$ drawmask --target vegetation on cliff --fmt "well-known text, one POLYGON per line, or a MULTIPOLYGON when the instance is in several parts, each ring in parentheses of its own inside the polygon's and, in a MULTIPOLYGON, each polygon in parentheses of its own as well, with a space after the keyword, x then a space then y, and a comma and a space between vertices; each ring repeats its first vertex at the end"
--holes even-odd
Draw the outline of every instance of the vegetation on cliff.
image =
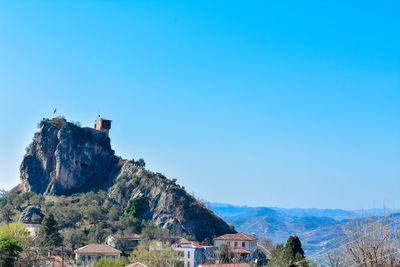
POLYGON ((233 228, 227 224, 193 196, 189 194, 178 184, 176 179, 170 180, 165 175, 147 170, 143 159, 136 160, 126 160, 116 156, 111 148, 109 137, 103 132, 87 127, 81 127, 62 118, 43 119, 39 124, 39 130, 35 135, 21 164, 21 183, 5 197, 1 207, 2 220, 12 221, 30 204, 41 208, 44 214, 52 213, 58 222, 64 240, 81 240, 81 243, 90 242, 104 242, 104 238, 111 233, 139 233, 148 228, 153 226, 171 234, 191 236, 199 241, 210 240, 215 236, 233 232, 233 228))

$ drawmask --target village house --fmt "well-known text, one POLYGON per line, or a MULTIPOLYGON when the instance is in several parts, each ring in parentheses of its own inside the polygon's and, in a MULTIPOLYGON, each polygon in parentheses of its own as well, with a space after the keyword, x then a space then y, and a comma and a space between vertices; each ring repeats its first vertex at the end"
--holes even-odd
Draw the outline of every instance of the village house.
POLYGON ((91 264, 101 258, 106 258, 119 259, 121 254, 121 251, 110 246, 105 244, 90 244, 75 250, 75 260, 77 265, 81 265, 86 266, 91 264))
POLYGON ((158 239, 159 242, 168 243, 171 245, 173 250, 179 251, 180 260, 184 263, 184 267, 198 267, 200 263, 204 263, 215 260, 215 253, 217 250, 217 248, 213 246, 203 246, 197 243, 198 242, 188 241, 187 239, 180 237, 165 237, 165 236, 158 239))
POLYGON ((190 241, 186 243, 174 244, 173 249, 181 252, 181 259, 184 263, 184 267, 198 267, 202 263, 213 262, 215 259, 215 252, 217 251, 217 247, 211 246, 205 246, 201 245, 196 242, 190 241))
POLYGON ((251 258, 254 258, 256 250, 257 250, 257 239, 253 233, 253 235, 249 235, 244 233, 239 233, 235 234, 227 234, 214 238, 214 245, 219 248, 220 245, 225 244, 229 247, 232 254, 244 256, 247 255, 251 258))
POLYGON ((128 252, 133 251, 133 249, 137 246, 138 246, 142 239, 142 235, 138 234, 128 234, 126 235, 109 235, 106 239, 106 244, 123 252, 128 252))

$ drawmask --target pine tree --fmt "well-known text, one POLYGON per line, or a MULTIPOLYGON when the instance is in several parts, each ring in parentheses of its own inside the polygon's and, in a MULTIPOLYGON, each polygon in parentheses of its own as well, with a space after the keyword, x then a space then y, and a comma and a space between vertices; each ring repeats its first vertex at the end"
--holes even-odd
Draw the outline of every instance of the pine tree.
POLYGON ((308 266, 307 262, 305 260, 304 254, 304 250, 302 249, 302 245, 300 240, 298 236, 290 236, 287 241, 284 251, 284 261, 289 264, 292 264, 301 261, 300 267, 301 266, 308 266))
POLYGON ((58 224, 54 217, 53 213, 48 213, 44 218, 42 222, 39 234, 42 239, 43 242, 51 246, 58 246, 62 244, 62 239, 60 233, 59 234, 58 224))

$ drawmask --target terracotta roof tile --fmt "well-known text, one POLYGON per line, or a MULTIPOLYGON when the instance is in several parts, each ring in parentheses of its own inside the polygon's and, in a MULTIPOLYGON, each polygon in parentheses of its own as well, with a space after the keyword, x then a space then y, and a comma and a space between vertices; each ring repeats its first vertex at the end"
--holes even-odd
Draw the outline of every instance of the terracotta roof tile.
POLYGON ((199 248, 200 249, 205 247, 201 245, 196 242, 191 242, 192 246, 196 247, 194 248, 199 248))
POLYGON ((84 253, 117 253, 121 254, 122 253, 121 251, 104 244, 89 244, 87 245, 82 247, 75 250, 75 253, 79 253, 77 254, 84 253))
POLYGON ((248 250, 246 250, 242 248, 233 248, 229 251, 232 253, 248 254, 250 254, 252 253, 248 250))
POLYGON ((113 237, 120 239, 141 239, 142 237, 142 235, 140 234, 128 234, 124 235, 116 235, 113 237))
POLYGON ((238 233, 236 234, 226 234, 215 238, 215 240, 232 240, 247 241, 251 241, 256 240, 258 239, 254 236, 243 233, 238 233))

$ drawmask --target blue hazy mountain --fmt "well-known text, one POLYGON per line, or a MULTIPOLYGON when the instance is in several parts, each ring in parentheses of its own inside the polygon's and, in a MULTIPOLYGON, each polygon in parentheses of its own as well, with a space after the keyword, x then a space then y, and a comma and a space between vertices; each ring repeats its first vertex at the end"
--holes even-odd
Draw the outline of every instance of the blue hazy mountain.
POLYGON ((254 233, 259 236, 265 236, 271 238, 275 244, 280 243, 284 243, 290 235, 297 235, 299 236, 308 255, 322 251, 325 249, 333 247, 337 244, 336 238, 338 233, 349 220, 359 219, 366 216, 380 216, 391 213, 398 217, 399 214, 394 214, 397 210, 383 209, 357 210, 327 209, 305 208, 297 208, 289 209, 273 207, 259 207, 237 206, 220 203, 208 203, 208 207, 212 209, 216 214, 220 216, 226 221, 234 225, 237 231, 249 233, 254 233))

